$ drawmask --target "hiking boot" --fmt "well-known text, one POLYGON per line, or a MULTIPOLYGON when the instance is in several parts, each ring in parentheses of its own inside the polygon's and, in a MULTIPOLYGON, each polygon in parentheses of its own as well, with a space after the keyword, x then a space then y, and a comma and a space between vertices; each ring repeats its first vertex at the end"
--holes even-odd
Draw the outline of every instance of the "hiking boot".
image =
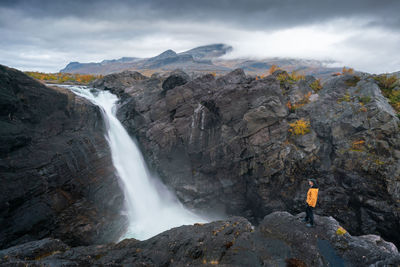
POLYGON ((313 227, 315 226, 309 223, 307 223, 306 226, 310 228, 313 227))

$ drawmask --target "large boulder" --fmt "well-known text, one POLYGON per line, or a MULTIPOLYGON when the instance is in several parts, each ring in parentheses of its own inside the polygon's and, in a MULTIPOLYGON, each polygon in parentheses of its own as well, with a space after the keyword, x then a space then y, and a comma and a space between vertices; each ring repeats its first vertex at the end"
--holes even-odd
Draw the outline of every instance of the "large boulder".
MULTIPOLYGON (((297 82, 281 70, 263 79, 249 78, 239 69, 221 77, 206 75, 165 91, 159 82, 145 88, 141 86, 128 87, 123 90, 128 96, 120 105, 118 116, 131 134, 137 138, 147 161, 152 168, 159 173, 166 184, 174 191, 185 205, 192 208, 244 216, 254 222, 260 221, 265 215, 278 210, 298 212, 303 210, 308 178, 316 178, 320 184, 320 197, 316 213, 334 216, 355 234, 379 233, 385 238, 400 244, 400 148, 399 119, 373 79, 351 75, 342 75, 328 80, 321 91, 315 93, 310 85, 316 81, 311 76, 297 82), (304 134, 297 134, 291 129, 299 123, 306 125, 304 134)), ((149 78, 147 84, 154 78, 149 78)))
POLYGON ((205 224, 198 224, 174 228, 145 241, 140 241, 133 239, 124 240, 117 244, 111 244, 83 247, 70 248, 58 240, 48 239, 32 242, 0 251, 0 264, 7 266, 111 266, 210 266, 214 265, 225 266, 376 266, 397 266, 400 262, 400 256, 394 244, 387 242, 378 236, 371 235, 365 236, 352 236, 331 217, 316 216, 317 227, 310 229, 301 221, 304 214, 294 216, 286 212, 275 212, 265 217, 258 227, 253 227, 246 218, 237 217, 205 224))
POLYGON ((110 151, 104 135, 105 128, 99 108, 64 89, 47 87, 19 71, 0 65, 0 134, 1 138, 0 155, 1 180, 0 195, 0 247, 3 248, 22 243, 47 237, 59 238, 69 245, 80 245, 115 241, 124 231, 125 220, 120 213, 123 203, 123 197, 112 163, 110 151))
POLYGON ((162 86, 164 95, 166 92, 167 91, 172 89, 178 86, 186 84, 190 79, 190 78, 186 73, 182 71, 177 70, 173 72, 163 81, 162 86))
POLYGON ((110 74, 104 77, 93 81, 90 85, 99 89, 105 90, 109 90, 113 93, 121 97, 125 89, 132 86, 132 85, 145 80, 147 78, 138 72, 134 71, 124 71, 120 73, 110 74))

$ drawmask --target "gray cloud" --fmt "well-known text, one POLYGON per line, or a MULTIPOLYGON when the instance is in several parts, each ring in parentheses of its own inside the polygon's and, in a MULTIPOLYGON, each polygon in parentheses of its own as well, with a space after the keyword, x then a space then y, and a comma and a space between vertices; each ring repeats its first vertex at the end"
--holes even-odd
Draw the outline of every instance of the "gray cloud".
POLYGON ((213 0, 193 1, 185 0, 119 1, 95 0, 79 1, 57 1, 2 0, 0 4, 0 63, 7 64, 18 68, 56 71, 70 61, 99 61, 106 58, 129 56, 151 56, 170 48, 180 51, 208 43, 223 42, 235 45, 237 56, 282 56, 311 57, 322 58, 323 56, 314 51, 320 50, 329 56, 333 55, 345 64, 351 63, 364 70, 375 71, 398 68, 399 59, 393 56, 400 32, 400 20, 397 13, 400 8, 400 1, 394 0, 359 0, 347 1, 315 0, 305 1, 287 0, 217 1, 213 0), (329 49, 322 49, 326 42, 320 42, 319 47, 299 50, 298 43, 305 43, 305 38, 313 38, 312 31, 305 35, 297 35, 298 41, 290 36, 281 38, 282 45, 267 37, 290 30, 296 35, 295 29, 317 29, 315 36, 322 38, 335 37, 339 40, 336 46, 329 42, 332 50, 342 49, 331 53, 329 49), (382 32, 389 36, 383 45, 382 36, 374 38, 374 32, 382 32), (365 62, 357 66, 356 57, 351 61, 352 50, 365 62), (378 61, 371 56, 361 56, 372 52, 381 55, 378 61), (276 51, 263 51, 262 42, 270 49, 276 51), (390 67, 385 68, 383 60, 391 61, 390 67), (259 43, 256 50, 251 42, 259 43), (291 42, 293 47, 289 47, 287 42, 291 42), (287 47, 280 52, 279 47, 287 47), (379 66, 370 67, 371 63, 379 66), (325 31, 331 35, 324 36, 325 31))
POLYGON ((400 1, 394 0, 355 0, 351 1, 335 0, 310 0, 306 1, 290 0, 249 0, 233 1, 222 0, 218 1, 212 0, 193 1, 183 0, 151 0, 133 1, 123 0, 113 1, 103 0, 97 1, 93 0, 79 1, 74 0, 66 1, 44 0, 39 1, 19 0, 11 1, 1 1, 0 6, 21 11, 27 16, 35 18, 40 17, 51 17, 55 18, 72 17, 99 20, 134 20, 163 19, 201 21, 205 19, 228 22, 241 25, 245 27, 249 25, 253 27, 284 27, 315 23, 342 17, 363 17, 370 18, 375 25, 392 27, 397 30, 400 23, 398 15, 400 8, 400 1))

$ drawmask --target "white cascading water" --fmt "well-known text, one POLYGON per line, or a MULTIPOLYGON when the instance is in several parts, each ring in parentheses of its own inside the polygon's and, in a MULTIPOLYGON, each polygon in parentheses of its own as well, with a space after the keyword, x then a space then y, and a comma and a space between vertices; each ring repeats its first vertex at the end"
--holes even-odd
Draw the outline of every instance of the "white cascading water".
POLYGON ((121 238, 135 238, 140 240, 144 240, 149 238, 171 228, 187 224, 193 224, 197 222, 204 222, 205 220, 185 209, 172 193, 168 191, 164 185, 157 179, 151 177, 147 168, 145 162, 139 149, 115 115, 116 111, 115 105, 118 100, 118 97, 107 91, 101 91, 81 86, 64 86, 78 95, 87 99, 96 105, 102 108, 104 120, 108 126, 106 137, 110 147, 114 166, 123 184, 126 203, 126 210, 129 220, 129 227, 127 233, 121 238))

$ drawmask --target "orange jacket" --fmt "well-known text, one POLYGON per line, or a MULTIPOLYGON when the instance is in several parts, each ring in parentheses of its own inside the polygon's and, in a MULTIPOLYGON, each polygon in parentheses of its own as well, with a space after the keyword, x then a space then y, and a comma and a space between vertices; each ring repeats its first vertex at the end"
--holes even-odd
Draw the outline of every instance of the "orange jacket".
POLYGON ((314 207, 315 207, 317 202, 318 194, 319 189, 317 188, 310 188, 307 193, 307 198, 306 202, 307 202, 309 206, 314 207))

